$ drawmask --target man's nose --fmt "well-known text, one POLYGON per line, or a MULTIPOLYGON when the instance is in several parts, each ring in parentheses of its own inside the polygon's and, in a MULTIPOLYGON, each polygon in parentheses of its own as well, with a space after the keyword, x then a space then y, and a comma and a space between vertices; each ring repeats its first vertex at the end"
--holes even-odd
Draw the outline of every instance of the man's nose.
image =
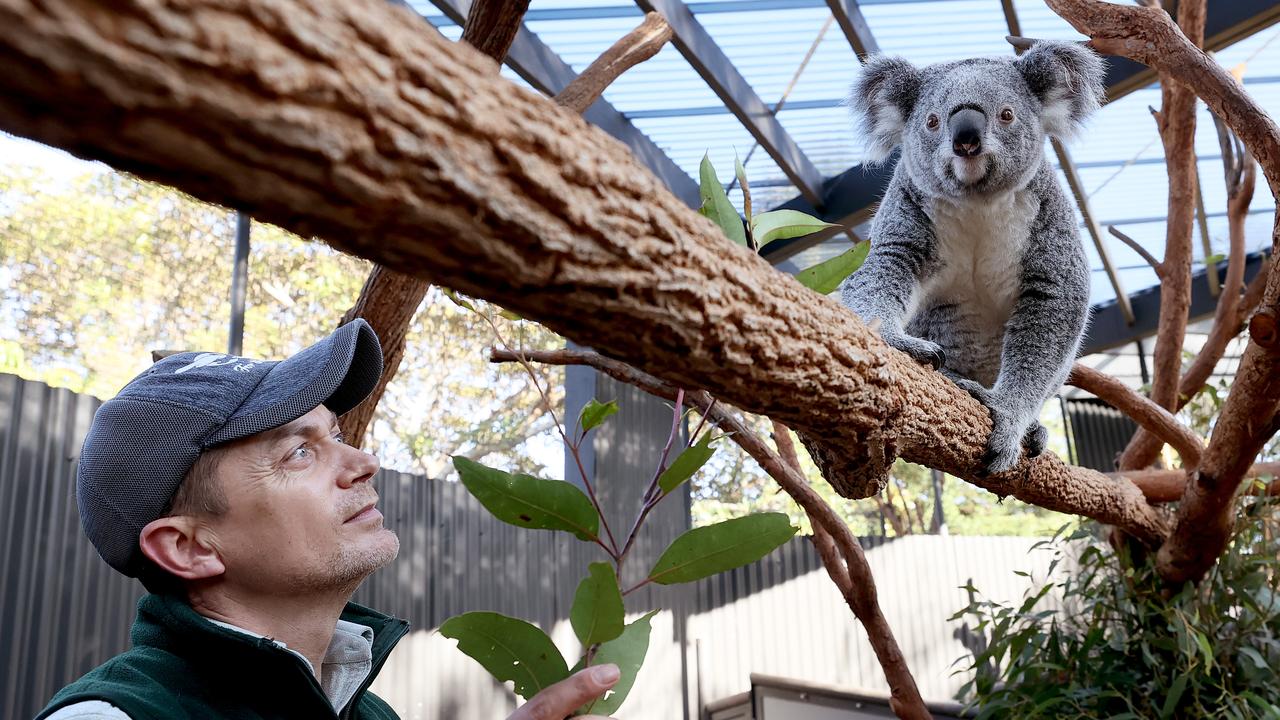
POLYGON ((962 108, 952 113, 948 121, 948 128, 952 137, 954 155, 961 157, 972 157, 978 155, 981 151, 981 137, 986 124, 986 116, 981 111, 971 108, 962 108))
POLYGON ((342 455, 342 467, 339 476, 339 482, 342 487, 349 487, 357 483, 370 481, 377 472, 380 466, 378 458, 374 455, 355 447, 343 445, 340 451, 342 455))

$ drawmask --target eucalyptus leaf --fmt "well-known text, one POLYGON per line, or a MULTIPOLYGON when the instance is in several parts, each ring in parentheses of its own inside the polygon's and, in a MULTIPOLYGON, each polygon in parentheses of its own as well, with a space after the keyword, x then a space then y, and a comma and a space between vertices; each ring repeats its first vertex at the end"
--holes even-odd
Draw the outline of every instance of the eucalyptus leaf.
POLYGON ((588 577, 584 578, 578 586, 570 614, 571 625, 584 648, 616 638, 624 631, 624 609, 622 597, 614 570, 608 563, 590 563, 588 577))
POLYGON ((700 167, 700 178, 699 189, 702 202, 699 212, 714 221, 722 230, 729 239, 741 245, 747 246, 747 239, 742 221, 729 200, 723 186, 720 183, 708 155, 704 155, 700 167))
POLYGON ((759 513, 737 518, 688 531, 676 538, 661 556, 647 575, 650 580, 661 585, 694 581, 748 564, 761 558, 790 539, 799 529, 790 524, 788 517, 781 513, 759 513))
POLYGON ((593 398, 583 408, 579 416, 579 426, 584 434, 590 430, 602 424, 605 419, 619 411, 619 407, 616 401, 611 401, 607 403, 600 403, 593 398))
POLYGON ((499 682, 513 681, 516 694, 528 699, 547 687, 566 678, 568 674, 567 664, 549 637, 537 627, 521 620, 490 612, 469 612, 446 620, 439 628, 440 634, 458 641, 458 649, 481 664, 499 682))
POLYGON ((472 312, 476 312, 474 306, 465 298, 451 289, 442 287, 441 290, 443 295, 457 305, 472 312))
POLYGON ((453 463, 466 489, 492 514, 501 521, 520 527, 567 531, 586 541, 598 540, 599 517, 589 499, 577 487, 565 481, 540 479, 524 474, 512 474, 485 466, 460 456, 453 456, 453 463))
POLYGON ((653 610, 627 625, 620 636, 602 644, 592 659, 592 665, 614 664, 620 669, 620 679, 606 695, 579 709, 574 715, 590 714, 608 716, 614 714, 625 700, 633 685, 647 653, 651 631, 651 620, 660 610, 653 610))
POLYGON ((869 242, 863 241, 855 245, 849 250, 837 256, 797 273, 796 278, 802 284, 818 293, 825 295, 835 291, 843 280, 859 268, 865 260, 869 250, 869 242))
MULTIPOLYGON (((735 172, 738 182, 743 194, 743 198, 744 212, 748 225, 752 225, 752 205, 750 191, 744 166, 735 151, 735 172)), ((757 249, 762 245, 756 237, 756 247, 757 249)))
POLYGON ((762 248, 774 240, 804 236, 825 228, 837 226, 796 210, 774 210, 757 215, 751 220, 752 234, 758 248, 762 248))
POLYGON ((661 490, 665 493, 669 493, 691 477, 695 473, 711 458, 715 451, 710 445, 712 438, 711 434, 707 432, 698 443, 682 451, 666 470, 660 475, 658 483, 661 490))

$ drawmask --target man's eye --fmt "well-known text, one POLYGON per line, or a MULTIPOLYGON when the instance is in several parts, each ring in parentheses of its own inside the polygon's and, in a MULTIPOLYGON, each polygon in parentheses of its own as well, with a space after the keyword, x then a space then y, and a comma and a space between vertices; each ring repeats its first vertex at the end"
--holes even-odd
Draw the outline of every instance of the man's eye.
POLYGON ((347 439, 345 435, 342 431, 337 431, 333 436, 334 440, 342 444, 347 444, 347 439))
POLYGON ((288 457, 288 460, 293 460, 306 457, 311 451, 310 446, 304 444, 292 450, 288 457))

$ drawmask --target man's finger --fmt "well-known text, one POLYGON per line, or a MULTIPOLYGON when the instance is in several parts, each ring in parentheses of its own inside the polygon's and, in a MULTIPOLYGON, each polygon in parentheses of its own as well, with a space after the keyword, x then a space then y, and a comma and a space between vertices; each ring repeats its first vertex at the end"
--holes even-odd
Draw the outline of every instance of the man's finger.
POLYGON ((581 706, 603 694, 619 680, 620 673, 616 665, 605 664, 582 670, 566 679, 543 690, 509 717, 508 720, 561 720, 581 706))

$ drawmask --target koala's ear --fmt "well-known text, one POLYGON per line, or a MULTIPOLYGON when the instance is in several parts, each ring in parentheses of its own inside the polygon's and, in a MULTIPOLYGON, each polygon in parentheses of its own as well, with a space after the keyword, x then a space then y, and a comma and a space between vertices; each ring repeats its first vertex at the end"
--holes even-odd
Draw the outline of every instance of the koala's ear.
POLYGON ((1069 138, 1081 129, 1085 118, 1100 106, 1105 97, 1103 82, 1105 70, 1101 58, 1091 50, 1081 44, 1070 42, 1038 42, 1015 62, 1031 90, 1042 103, 1041 123, 1046 133, 1059 138, 1069 138))
POLYGON ((867 161, 873 163, 884 161, 901 141, 905 124, 917 100, 921 83, 921 72, 902 58, 878 56, 869 59, 852 88, 848 101, 868 141, 867 161))

